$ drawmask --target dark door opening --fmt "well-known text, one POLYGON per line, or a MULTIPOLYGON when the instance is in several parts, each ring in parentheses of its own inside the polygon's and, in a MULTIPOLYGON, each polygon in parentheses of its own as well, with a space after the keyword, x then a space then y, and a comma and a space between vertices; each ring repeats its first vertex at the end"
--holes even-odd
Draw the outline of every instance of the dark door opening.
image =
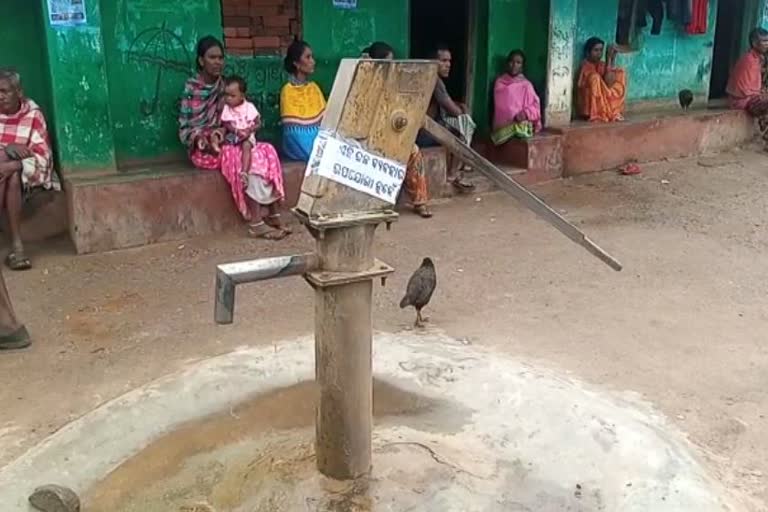
POLYGON ((468 92, 469 87, 467 70, 469 46, 469 28, 471 16, 470 1, 464 0, 410 0, 410 24, 411 58, 432 59, 436 46, 445 45, 451 49, 452 57, 452 66, 450 78, 446 81, 446 85, 452 98, 469 103, 468 92))
POLYGON ((743 29, 746 12, 746 0, 719 1, 718 7, 710 88, 710 99, 719 99, 725 97, 727 84, 730 72, 738 57, 743 41, 748 35, 743 33, 743 29))

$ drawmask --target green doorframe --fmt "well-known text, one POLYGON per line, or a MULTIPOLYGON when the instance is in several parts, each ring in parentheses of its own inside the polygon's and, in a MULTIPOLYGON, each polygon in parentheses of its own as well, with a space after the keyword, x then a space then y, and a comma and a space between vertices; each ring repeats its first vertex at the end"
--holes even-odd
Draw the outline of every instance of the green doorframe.
POLYGON ((739 47, 742 53, 746 52, 749 47, 748 37, 747 36, 752 29, 761 26, 765 29, 768 22, 768 18, 766 18, 768 4, 768 0, 746 0, 745 4, 745 14, 743 22, 742 31, 744 36, 741 41, 739 47))
POLYGON ((472 112, 475 104, 476 66, 476 55, 479 42, 478 39, 478 28, 476 24, 478 18, 478 3, 483 0, 469 0, 468 13, 469 13, 467 35, 467 44, 465 50, 467 56, 465 69, 466 83, 465 101, 470 112, 472 112))

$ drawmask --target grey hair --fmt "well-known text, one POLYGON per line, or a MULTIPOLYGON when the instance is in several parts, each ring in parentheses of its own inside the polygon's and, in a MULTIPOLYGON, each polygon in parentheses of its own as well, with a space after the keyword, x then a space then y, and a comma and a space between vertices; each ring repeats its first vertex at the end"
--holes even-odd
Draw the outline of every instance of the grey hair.
POLYGON ((21 76, 16 70, 8 68, 2 68, 0 71, 0 80, 5 80, 9 82, 14 89, 21 90, 21 76))

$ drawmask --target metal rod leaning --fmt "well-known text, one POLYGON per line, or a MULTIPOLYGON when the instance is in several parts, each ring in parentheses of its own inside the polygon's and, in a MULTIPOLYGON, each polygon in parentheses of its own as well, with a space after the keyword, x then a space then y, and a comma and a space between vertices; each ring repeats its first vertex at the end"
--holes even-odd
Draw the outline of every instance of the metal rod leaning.
POLYGON ((548 222, 574 242, 581 246, 616 271, 622 271, 622 264, 597 245, 575 226, 561 216, 539 198, 453 135, 450 131, 440 125, 427 116, 424 123, 424 129, 439 143, 461 160, 483 174, 501 189, 517 199, 526 207, 548 222))

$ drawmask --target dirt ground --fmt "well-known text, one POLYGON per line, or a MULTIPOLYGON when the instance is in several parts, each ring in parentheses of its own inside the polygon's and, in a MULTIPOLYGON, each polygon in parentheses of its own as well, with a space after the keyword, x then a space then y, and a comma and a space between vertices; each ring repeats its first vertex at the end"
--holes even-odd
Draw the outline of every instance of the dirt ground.
MULTIPOLYGON (((539 365, 560 369, 607 390, 634 391, 656 406, 698 446, 705 462, 731 487, 767 503, 768 453, 768 384, 768 161, 763 153, 746 150, 715 156, 643 166, 643 174, 634 178, 605 173, 538 186, 535 191, 625 264, 623 273, 615 273, 499 192, 435 205, 436 218, 426 221, 407 214, 389 232, 379 231, 377 256, 399 269, 384 288, 375 289, 375 327, 381 331, 410 329, 414 316, 397 308, 407 278, 425 255, 435 259, 440 286, 429 312, 433 327, 539 365)), ((213 278, 216 263, 312 250, 313 241, 303 232, 280 244, 246 240, 238 232, 213 237, 94 256, 75 257, 65 240, 31 248, 36 268, 25 274, 4 272, 18 311, 37 341, 31 350, 0 354, 0 466, 7 463, 68 422, 128 390, 180 368, 190 361, 224 353, 242 345, 270 344, 311 332, 313 321, 312 293, 299 277, 239 289, 235 325, 220 328, 213 323, 213 278)))

